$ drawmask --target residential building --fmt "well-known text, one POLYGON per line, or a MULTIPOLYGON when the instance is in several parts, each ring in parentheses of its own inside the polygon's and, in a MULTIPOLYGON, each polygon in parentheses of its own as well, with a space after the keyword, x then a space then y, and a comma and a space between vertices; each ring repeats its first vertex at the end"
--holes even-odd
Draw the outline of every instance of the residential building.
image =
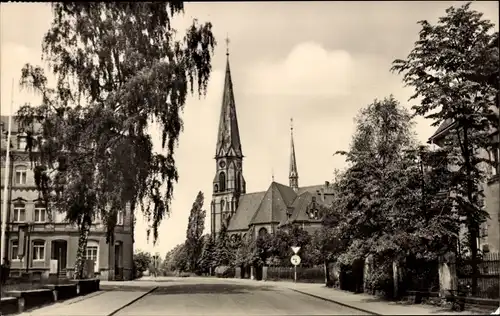
MULTIPOLYGON (((12 119, 9 181, 5 183, 7 138, 8 116, 2 116, 0 121, 1 137, 1 188, 3 193, 5 184, 8 188, 6 243, 7 241, 6 253, 0 255, 4 258, 8 258, 11 265, 11 274, 17 274, 21 272, 31 272, 47 277, 50 270, 51 260, 57 260, 57 273, 61 276, 72 276, 77 254, 79 234, 77 226, 67 223, 65 213, 50 212, 45 208, 35 184, 34 174, 26 147, 26 135, 21 132, 15 118, 12 119)), ((94 260, 94 271, 97 276, 104 280, 132 279, 133 255, 133 227, 134 215, 129 206, 118 213, 118 221, 115 231, 114 243, 110 244, 106 243, 106 230, 101 220, 96 219, 92 226, 88 239, 86 254, 86 259, 94 260)))
MULTIPOLYGON (((499 140, 499 134, 498 129, 493 131, 490 136, 494 145, 492 149, 488 150, 484 149, 476 154, 484 158, 486 158, 494 162, 493 166, 484 164, 483 166, 486 172, 486 182, 481 185, 484 191, 484 208, 490 216, 480 228, 480 235, 478 239, 479 248, 484 252, 500 252, 500 224, 499 220, 500 204, 500 191, 499 187, 500 171, 500 166, 499 159, 500 155, 499 140)), ((430 137, 429 142, 442 147, 446 135, 455 129, 456 125, 450 118, 440 125, 434 134, 430 137)))
POLYGON ((211 206, 211 233, 216 235, 224 224, 227 228, 229 235, 244 238, 251 231, 255 236, 274 232, 289 225, 298 225, 311 232, 320 227, 321 223, 321 215, 318 210, 318 204, 330 204, 333 199, 333 186, 327 182, 322 185, 300 187, 292 126, 291 133, 289 181, 288 185, 278 183, 273 180, 266 191, 256 192, 246 192, 246 184, 243 172, 243 154, 238 125, 234 94, 229 61, 229 53, 227 59, 222 103, 215 157, 216 171, 213 183, 213 190, 211 206))

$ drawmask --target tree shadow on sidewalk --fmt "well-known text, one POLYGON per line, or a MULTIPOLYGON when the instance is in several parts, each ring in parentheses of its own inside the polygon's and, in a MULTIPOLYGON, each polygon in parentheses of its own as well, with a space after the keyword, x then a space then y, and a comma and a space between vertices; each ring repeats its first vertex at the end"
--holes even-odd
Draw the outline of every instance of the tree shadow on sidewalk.
POLYGON ((151 295, 172 295, 179 294, 183 295, 190 294, 216 294, 214 295, 223 294, 248 294, 252 292, 261 291, 272 291, 272 288, 269 286, 258 286, 260 287, 246 285, 236 284, 183 284, 181 285, 161 286, 151 293, 151 295))

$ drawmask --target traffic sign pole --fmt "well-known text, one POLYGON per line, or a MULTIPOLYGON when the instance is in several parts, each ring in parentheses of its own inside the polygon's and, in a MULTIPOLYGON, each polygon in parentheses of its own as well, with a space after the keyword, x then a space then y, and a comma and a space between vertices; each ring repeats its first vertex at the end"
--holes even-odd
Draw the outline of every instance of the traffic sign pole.
POLYGON ((294 265, 294 281, 296 284, 297 280, 297 267, 298 266, 294 265))

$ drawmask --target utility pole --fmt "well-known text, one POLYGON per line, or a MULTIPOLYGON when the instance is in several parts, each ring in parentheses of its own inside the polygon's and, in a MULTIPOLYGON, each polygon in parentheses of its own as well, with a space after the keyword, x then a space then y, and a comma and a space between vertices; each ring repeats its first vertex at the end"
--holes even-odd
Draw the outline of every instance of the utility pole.
POLYGON ((6 230, 8 217, 7 215, 10 208, 7 202, 8 198, 8 188, 10 184, 9 178, 10 172, 10 144, 12 128, 12 123, 14 96, 14 79, 12 79, 11 102, 10 106, 10 110, 8 122, 8 126, 7 145, 5 163, 5 173, 4 188, 3 197, 2 212, 1 235, 1 248, 2 264, 4 260, 4 257, 7 256, 6 251, 6 230))

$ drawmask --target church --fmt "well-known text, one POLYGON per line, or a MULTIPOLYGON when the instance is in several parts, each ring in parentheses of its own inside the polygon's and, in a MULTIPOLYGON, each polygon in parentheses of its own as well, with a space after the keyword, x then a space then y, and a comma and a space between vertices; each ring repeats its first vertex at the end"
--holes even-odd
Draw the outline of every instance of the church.
POLYGON ((253 233, 254 237, 265 234, 293 225, 299 225, 307 231, 312 232, 321 226, 321 220, 317 205, 322 204, 331 204, 333 200, 333 187, 328 181, 320 185, 300 187, 293 136, 293 125, 291 130, 289 181, 288 185, 278 183, 273 180, 266 191, 247 193, 243 170, 243 154, 240 139, 234 94, 229 61, 229 54, 227 53, 226 69, 215 157, 216 165, 216 170, 213 182, 213 192, 211 206, 211 235, 216 235, 224 224, 231 238, 245 238, 248 233, 253 233))

